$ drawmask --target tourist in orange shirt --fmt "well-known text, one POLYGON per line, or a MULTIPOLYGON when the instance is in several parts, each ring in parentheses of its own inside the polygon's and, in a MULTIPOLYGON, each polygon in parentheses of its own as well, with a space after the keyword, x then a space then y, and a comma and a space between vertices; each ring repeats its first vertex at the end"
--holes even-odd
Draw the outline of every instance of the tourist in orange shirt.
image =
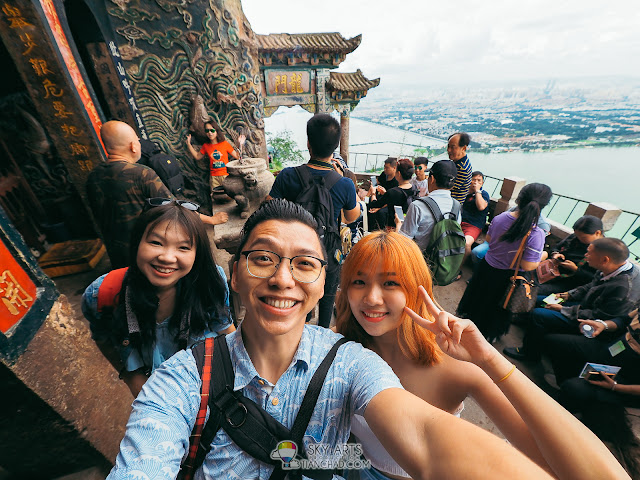
MULTIPOLYGON (((196 160, 200 160, 207 156, 209 160, 211 189, 221 185, 224 179, 228 175, 226 166, 230 156, 236 160, 240 158, 240 154, 225 140, 225 135, 220 127, 211 122, 205 123, 205 134, 208 140, 202 146, 198 153, 191 144, 191 135, 187 135, 186 140, 187 148, 192 157, 196 160)), ((238 138, 241 153, 246 139, 246 135, 240 135, 238 138)))

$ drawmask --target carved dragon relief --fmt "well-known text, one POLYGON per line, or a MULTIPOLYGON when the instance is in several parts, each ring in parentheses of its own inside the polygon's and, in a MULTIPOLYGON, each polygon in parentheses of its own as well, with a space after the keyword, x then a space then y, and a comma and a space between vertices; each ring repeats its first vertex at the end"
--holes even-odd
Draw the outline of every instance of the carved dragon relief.
POLYGON ((209 0, 209 10, 196 0, 156 0, 156 5, 166 12, 175 10, 179 13, 188 29, 193 27, 193 18, 187 9, 191 3, 200 4, 201 30, 180 30, 175 23, 166 26, 159 21, 163 16, 152 11, 153 3, 145 10, 135 7, 124 0, 112 0, 121 8, 110 8, 109 13, 118 19, 116 32, 127 40, 127 45, 120 46, 121 51, 133 54, 122 58, 130 62, 136 59, 136 63, 127 64, 137 103, 152 139, 163 145, 166 151, 174 154, 180 159, 187 180, 201 193, 206 176, 202 168, 184 152, 184 138, 189 128, 200 135, 205 117, 211 116, 222 127, 232 144, 241 132, 247 136, 244 152, 245 156, 258 157, 264 146, 264 121, 262 116, 259 72, 249 47, 239 34, 240 28, 254 37, 246 20, 242 20, 242 28, 222 1, 209 0), (127 4, 124 12, 121 3, 127 4), (138 49, 145 50, 141 56, 138 49))

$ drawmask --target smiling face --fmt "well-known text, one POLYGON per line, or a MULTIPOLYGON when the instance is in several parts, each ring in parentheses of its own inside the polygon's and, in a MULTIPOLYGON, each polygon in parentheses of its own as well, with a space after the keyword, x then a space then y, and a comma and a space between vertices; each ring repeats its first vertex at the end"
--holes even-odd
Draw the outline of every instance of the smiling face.
POLYGON ((357 321, 367 333, 373 337, 378 337, 391 333, 395 335, 396 329, 401 325, 404 313, 404 307, 406 303, 406 297, 395 272, 384 270, 382 263, 379 263, 376 268, 369 271, 358 271, 348 287, 347 296, 352 313, 357 321))
MULTIPOLYGON (((313 309, 324 293, 325 268, 317 280, 311 283, 303 283, 295 280, 291 273, 289 259, 283 259, 275 273, 269 278, 258 278, 250 274, 247 269, 247 256, 241 255, 239 261, 234 263, 231 286, 239 295, 242 303, 246 309, 246 313, 242 328, 246 331, 274 336, 292 333, 299 335, 304 327, 307 313, 313 309)), ((308 226, 298 222, 285 222, 277 220, 268 220, 256 225, 244 246, 243 251, 260 249, 274 252, 283 257, 293 257, 299 255, 308 255, 323 259, 321 245, 316 232, 308 226)))
POLYGON ((603 271, 605 269, 608 262, 608 258, 603 254, 594 248, 595 247, 590 243, 585 254, 585 258, 588 264, 593 268, 597 270, 603 271))
POLYGON ((467 146, 459 146, 460 137, 459 133, 450 138, 448 143, 447 150, 448 156, 450 160, 455 161, 462 159, 466 154, 467 146))
POLYGON ((168 221, 163 221, 151 228, 147 227, 138 248, 136 263, 140 271, 156 289, 163 290, 174 288, 180 279, 186 276, 193 267, 196 255, 196 249, 183 227, 168 221))

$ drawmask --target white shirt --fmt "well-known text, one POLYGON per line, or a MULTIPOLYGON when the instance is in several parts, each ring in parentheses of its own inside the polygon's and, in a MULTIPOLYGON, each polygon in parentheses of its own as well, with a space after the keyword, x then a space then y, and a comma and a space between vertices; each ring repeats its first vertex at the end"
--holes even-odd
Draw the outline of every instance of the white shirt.
MULTIPOLYGON (((431 232, 436 222, 428 207, 421 200, 414 200, 410 205, 400 230, 400 233, 414 240, 423 252, 428 246, 431 232)), ((450 190, 442 189, 438 189, 431 192, 428 196, 434 200, 440 209, 442 214, 450 213, 453 203, 450 190)), ((459 224, 461 220, 461 214, 459 213, 457 220, 459 224)))

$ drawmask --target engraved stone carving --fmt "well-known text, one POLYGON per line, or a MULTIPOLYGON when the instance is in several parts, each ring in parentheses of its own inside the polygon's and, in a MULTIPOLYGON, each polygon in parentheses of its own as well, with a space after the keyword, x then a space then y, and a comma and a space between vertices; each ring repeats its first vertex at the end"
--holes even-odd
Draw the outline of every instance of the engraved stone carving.
POLYGON ((226 194, 234 199, 238 205, 241 219, 248 218, 252 212, 256 210, 259 205, 270 191, 274 181, 274 177, 272 173, 267 170, 265 160, 261 158, 244 158, 246 159, 230 161, 227 165, 228 176, 224 181, 222 186, 226 194))

